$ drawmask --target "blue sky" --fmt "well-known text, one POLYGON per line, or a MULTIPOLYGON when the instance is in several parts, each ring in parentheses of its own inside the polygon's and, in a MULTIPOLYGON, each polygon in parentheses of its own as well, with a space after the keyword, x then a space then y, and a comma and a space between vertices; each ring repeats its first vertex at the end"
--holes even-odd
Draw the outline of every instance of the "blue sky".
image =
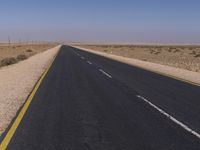
POLYGON ((37 0, 0 0, 0 41, 6 41, 9 35, 13 41, 21 39, 23 41, 29 40, 52 41, 97 42, 106 43, 112 42, 113 43, 161 43, 168 44, 185 43, 183 44, 193 43, 197 44, 200 43, 200 0, 114 0, 37 0))

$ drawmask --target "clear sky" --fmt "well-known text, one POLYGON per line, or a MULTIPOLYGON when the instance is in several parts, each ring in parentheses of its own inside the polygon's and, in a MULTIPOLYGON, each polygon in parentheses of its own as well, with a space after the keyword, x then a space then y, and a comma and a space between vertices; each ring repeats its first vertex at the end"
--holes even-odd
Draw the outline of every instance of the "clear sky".
POLYGON ((12 40, 38 40, 49 41, 100 42, 141 43, 162 43, 167 44, 172 43, 183 43, 187 44, 192 43, 200 43, 200 0, 0 0, 0 41, 7 41, 9 35, 12 40))

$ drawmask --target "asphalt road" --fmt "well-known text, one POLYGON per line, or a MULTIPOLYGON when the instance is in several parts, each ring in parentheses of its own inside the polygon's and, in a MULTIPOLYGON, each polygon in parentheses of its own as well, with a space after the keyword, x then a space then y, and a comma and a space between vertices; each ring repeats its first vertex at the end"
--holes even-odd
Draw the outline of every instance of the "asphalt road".
POLYGON ((182 123, 197 133, 200 133, 200 87, 192 85, 166 77, 99 56, 73 48, 67 46, 63 46, 49 71, 38 90, 29 108, 11 140, 8 146, 8 150, 92 150, 200 150, 200 139, 178 123, 182 123), (172 116, 166 116, 167 113, 172 116), (170 117, 173 116, 176 120, 170 117))

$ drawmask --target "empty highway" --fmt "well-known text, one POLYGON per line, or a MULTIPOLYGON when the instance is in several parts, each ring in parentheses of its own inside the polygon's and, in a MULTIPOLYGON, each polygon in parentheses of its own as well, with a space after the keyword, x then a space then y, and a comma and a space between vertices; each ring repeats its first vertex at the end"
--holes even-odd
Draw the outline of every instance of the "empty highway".
MULTIPOLYGON (((68 46, 62 46, 61 49, 37 90, 27 110, 15 132, 11 135, 11 139, 6 147, 9 150, 107 150, 200 150, 200 87, 193 85, 125 64, 115 61, 68 46)), ((9 129, 2 136, 1 141, 4 141, 9 129)))

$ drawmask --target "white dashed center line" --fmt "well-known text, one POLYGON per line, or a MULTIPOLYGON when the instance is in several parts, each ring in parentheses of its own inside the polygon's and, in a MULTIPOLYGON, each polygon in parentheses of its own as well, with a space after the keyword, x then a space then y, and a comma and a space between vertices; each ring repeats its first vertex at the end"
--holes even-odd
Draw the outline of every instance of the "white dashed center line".
POLYGON ((81 57, 81 59, 86 59, 83 57, 81 57))
POLYGON ((113 77, 101 69, 98 70, 105 75, 110 78, 111 78, 113 77))
POLYGON ((163 110, 158 107, 149 101, 145 98, 139 95, 137 95, 137 97, 145 102, 158 111, 165 116, 178 125, 184 129, 188 132, 192 134, 198 138, 199 140, 200 138, 200 134, 197 132, 193 130, 183 123, 179 121, 175 118, 169 114, 167 113, 163 110))
POLYGON ((75 54, 79 55, 77 52, 73 51, 75 54))
POLYGON ((93 64, 89 61, 86 62, 91 65, 93 64))

